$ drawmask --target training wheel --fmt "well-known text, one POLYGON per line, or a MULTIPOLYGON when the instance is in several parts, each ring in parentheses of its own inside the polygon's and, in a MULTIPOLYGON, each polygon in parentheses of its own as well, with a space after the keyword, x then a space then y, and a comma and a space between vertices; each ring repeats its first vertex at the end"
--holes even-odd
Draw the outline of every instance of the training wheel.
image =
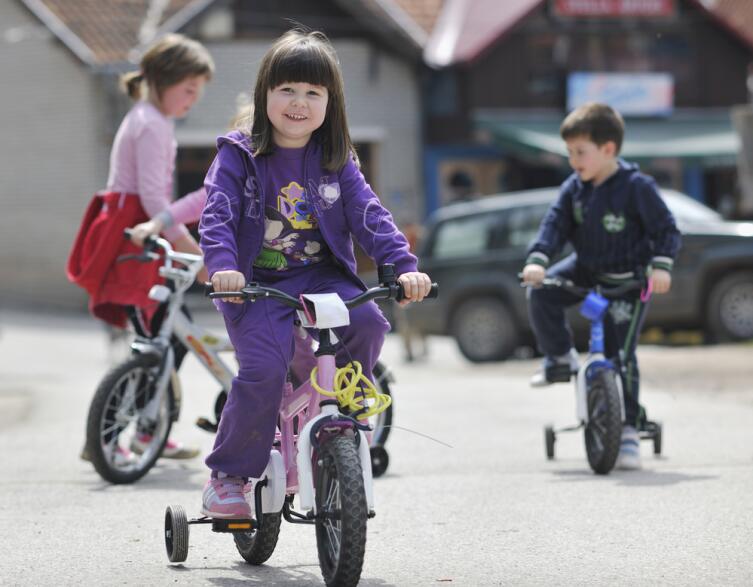
POLYGON ((185 561, 188 553, 189 531, 189 527, 186 515, 182 506, 176 505, 167 507, 165 515, 165 542, 168 558, 170 562, 177 563, 185 561))
POLYGON ((387 470, 389 463, 389 456, 385 448, 379 444, 370 448, 372 475, 375 478, 382 476, 387 470))
POLYGON ((553 427, 547 426, 545 429, 545 439, 546 455, 548 460, 554 459, 554 445, 556 440, 556 436, 553 427))
POLYGON ((662 426, 660 422, 655 422, 654 424, 655 428, 653 436, 653 453, 657 456, 661 455, 662 451, 662 426))

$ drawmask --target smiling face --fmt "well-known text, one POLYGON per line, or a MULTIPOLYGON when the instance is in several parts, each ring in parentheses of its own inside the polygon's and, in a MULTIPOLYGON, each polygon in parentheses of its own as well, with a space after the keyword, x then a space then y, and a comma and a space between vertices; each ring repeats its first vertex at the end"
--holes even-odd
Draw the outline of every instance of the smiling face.
POLYGON ((566 140, 569 164, 583 182, 591 181, 597 185, 607 179, 618 167, 616 159, 616 146, 614 142, 609 141, 600 146, 584 136, 571 138, 566 140))
POLYGON ((302 82, 291 82, 281 84, 267 91, 267 115, 273 127, 272 134, 274 143, 280 147, 291 148, 302 147, 307 144, 313 132, 319 128, 324 122, 326 114, 329 95, 326 87, 302 82))
POLYGON ((206 76, 192 76, 185 79, 164 89, 161 98, 156 103, 160 110, 167 116, 177 118, 182 118, 186 116, 190 110, 200 97, 204 86, 207 80, 206 76))

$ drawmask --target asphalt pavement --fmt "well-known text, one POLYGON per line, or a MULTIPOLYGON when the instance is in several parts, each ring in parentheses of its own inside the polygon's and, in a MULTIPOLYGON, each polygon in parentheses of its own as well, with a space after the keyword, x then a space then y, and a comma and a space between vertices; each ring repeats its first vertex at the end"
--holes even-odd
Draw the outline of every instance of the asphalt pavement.
MULTIPOLYGON (((654 459, 649 442, 642 445, 643 471, 594 476, 587 465, 581 432, 560 436, 554 462, 544 458, 543 426, 574 421, 574 395, 569 384, 534 391, 526 383, 537 363, 531 360, 474 366, 464 361, 449 339, 431 338, 428 360, 410 365, 402 361, 400 339, 390 336, 383 357, 395 373, 395 426, 387 446, 392 461, 386 475, 375 482, 377 516, 370 521, 362 585, 753 585, 753 386, 753 346, 747 345, 708 347, 640 347, 639 356, 643 370, 643 399, 650 416, 664 423, 664 455, 654 459)), ((114 487, 102 481, 89 464, 79 459, 88 404, 97 383, 109 366, 105 331, 88 317, 0 312, 0 458, 6 475, 0 479, 0 585, 321 585, 313 529, 284 524, 277 550, 264 567, 245 565, 228 535, 215 535, 206 527, 192 527, 188 561, 178 566, 167 562, 162 534, 164 510, 168 504, 182 504, 191 516, 198 514, 202 488, 208 473, 200 459, 181 462, 163 461, 138 484, 114 487)), ((174 436, 201 447, 205 456, 214 438, 191 424, 198 415, 210 415, 218 387, 191 356, 182 369, 185 405, 174 436)), ((210 312, 198 319, 222 327, 210 312)))

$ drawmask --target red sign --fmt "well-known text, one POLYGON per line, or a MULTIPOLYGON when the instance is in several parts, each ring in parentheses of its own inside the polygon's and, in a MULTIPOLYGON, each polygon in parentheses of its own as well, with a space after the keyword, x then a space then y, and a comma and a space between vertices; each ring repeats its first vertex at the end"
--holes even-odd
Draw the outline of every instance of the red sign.
POLYGON ((662 17, 674 15, 675 0, 554 0, 554 10, 557 15, 569 17, 662 17))

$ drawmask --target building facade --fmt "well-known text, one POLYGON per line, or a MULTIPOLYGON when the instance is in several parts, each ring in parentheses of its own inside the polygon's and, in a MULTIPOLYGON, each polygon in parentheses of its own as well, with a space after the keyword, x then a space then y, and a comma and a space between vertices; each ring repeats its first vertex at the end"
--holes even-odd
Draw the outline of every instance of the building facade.
MULTIPOLYGON (((496 23, 482 23, 470 16, 453 30, 453 24, 441 18, 427 47, 426 58, 434 67, 426 94, 427 130, 426 166, 429 208, 446 202, 446 177, 450 170, 465 167, 473 174, 483 194, 556 184, 568 173, 563 145, 558 136, 559 122, 572 107, 588 99, 607 101, 622 111, 628 123, 624 156, 635 160, 664 184, 684 191, 713 206, 735 189, 735 160, 739 145, 730 120, 730 107, 749 101, 746 85, 753 45, 704 4, 695 0, 651 0, 639 3, 616 0, 608 2, 580 2, 573 0, 520 0, 499 6, 496 23), (441 51, 443 39, 455 38, 454 52, 441 51)), ((479 9, 485 0, 465 4, 479 9)))
POLYGON ((216 75, 189 116, 175 124, 179 147, 176 182, 176 197, 198 187, 214 155, 216 138, 227 131, 241 101, 250 99, 260 59, 273 40, 294 22, 329 34, 337 51, 344 73, 349 124, 368 179, 399 222, 413 222, 423 217, 419 75, 422 47, 410 26, 371 6, 371 2, 328 0, 231 1, 175 0, 163 3, 164 13, 155 15, 127 0, 50 0, 36 1, 15 0, 0 3, 0 19, 5 36, 5 48, 0 54, 0 73, 5 81, 0 114, 3 129, 0 200, 6 208, 0 220, 0 265, 11 278, 0 284, 0 296, 5 304, 42 304, 49 307, 85 308, 86 294, 66 281, 64 265, 85 207, 94 193, 106 186, 110 147, 120 121, 131 104, 116 88, 119 74, 136 68, 140 53, 156 36, 171 31, 182 32, 203 42, 215 58, 216 75))

